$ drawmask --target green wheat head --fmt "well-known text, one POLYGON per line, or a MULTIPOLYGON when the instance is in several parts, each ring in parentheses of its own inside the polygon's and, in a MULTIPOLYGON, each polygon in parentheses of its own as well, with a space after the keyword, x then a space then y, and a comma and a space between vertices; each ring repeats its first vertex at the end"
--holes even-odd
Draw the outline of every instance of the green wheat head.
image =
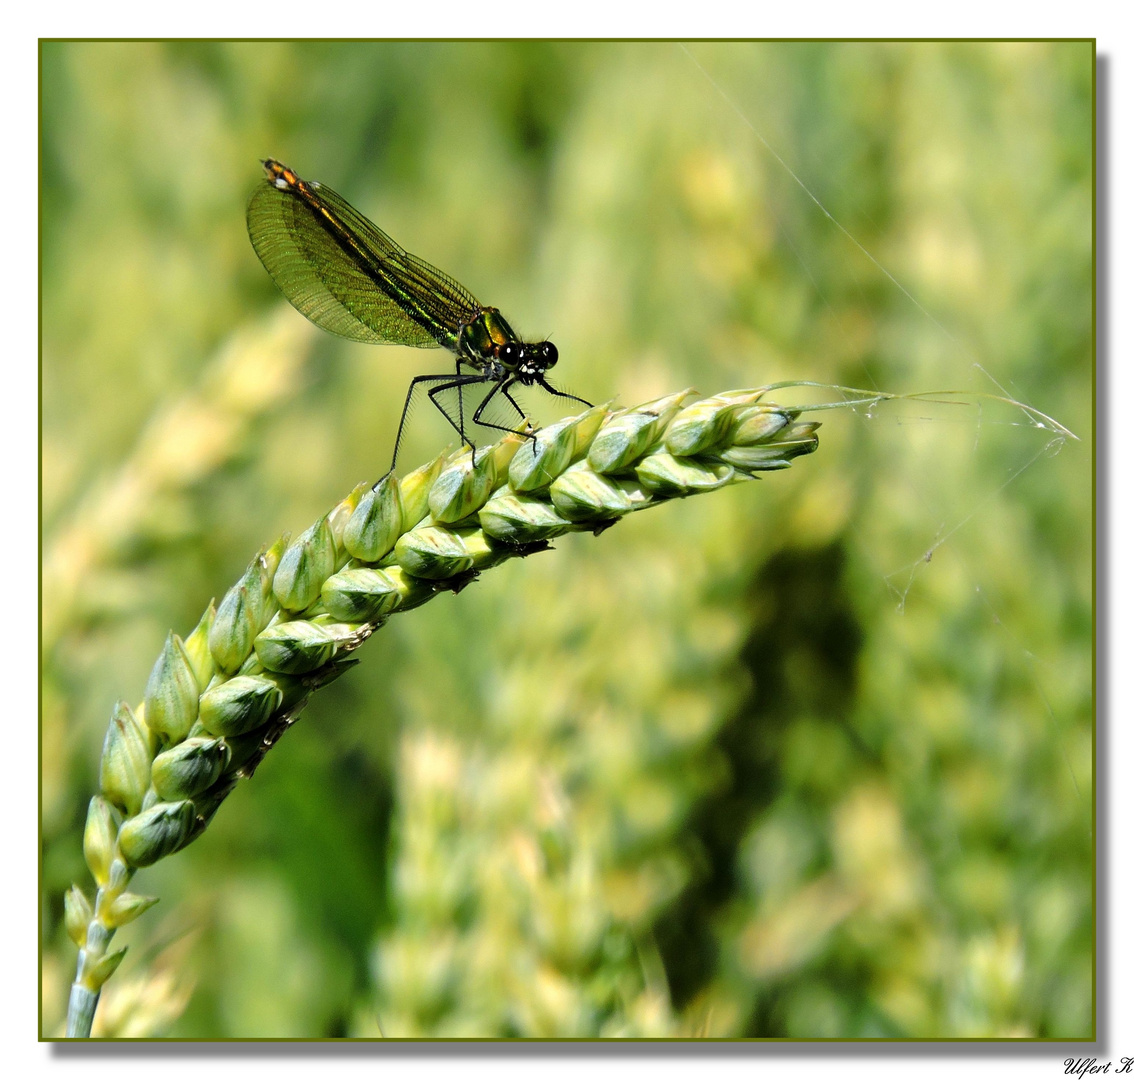
POLYGON ((84 857, 98 888, 93 902, 77 884, 65 895, 66 927, 80 951, 68 1017, 68 1036, 88 1036, 101 989, 126 952, 107 950, 114 933, 157 901, 127 891, 133 874, 196 840, 238 781, 248 776, 300 713, 311 694, 357 663, 352 653, 391 616, 417 607, 444 590, 459 591, 481 572, 505 560, 547 549, 549 540, 571 531, 602 531, 630 512, 753 478, 756 473, 789 467, 793 458, 817 449, 817 422, 799 422, 799 410, 764 402, 766 388, 727 392, 699 400, 690 389, 627 410, 598 406, 527 436, 511 435, 489 448, 443 455, 399 480, 391 473, 374 486, 362 484, 292 542, 286 536, 260 552, 217 607, 211 603, 187 639, 171 633, 152 670, 141 706, 115 705, 103 746, 99 794, 91 798, 84 836, 84 857))

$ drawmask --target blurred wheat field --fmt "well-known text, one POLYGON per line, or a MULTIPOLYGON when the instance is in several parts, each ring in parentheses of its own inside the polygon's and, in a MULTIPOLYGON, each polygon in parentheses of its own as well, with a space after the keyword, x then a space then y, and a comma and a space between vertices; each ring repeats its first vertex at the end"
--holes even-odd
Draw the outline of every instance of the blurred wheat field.
MULTIPOLYGON (((1092 51, 1091 43, 43 43, 42 58, 42 1033, 59 1032, 75 955, 61 924, 64 889, 85 879, 80 833, 112 704, 137 699, 168 629, 185 634, 264 542, 303 528, 356 483, 384 471, 409 377, 449 364, 439 352, 354 345, 317 332, 282 301, 248 244, 242 211, 268 154, 335 188, 410 250, 452 274, 528 337, 556 341, 561 384, 595 402, 804 379, 901 392, 947 389, 1008 394, 1055 416, 1082 440, 1057 447, 1010 406, 897 405, 826 417, 818 452, 786 473, 630 518, 599 538, 571 535, 381 629, 350 674, 326 689, 192 847, 138 876, 161 905, 119 934, 131 951, 100 1006, 106 1035, 180 1037, 493 1037, 1088 1038, 1094 1031, 1092 51)), ((420 407, 403 451, 406 468, 435 455, 452 433, 420 407)), ((525 402, 544 423, 563 413, 535 396, 525 402)))

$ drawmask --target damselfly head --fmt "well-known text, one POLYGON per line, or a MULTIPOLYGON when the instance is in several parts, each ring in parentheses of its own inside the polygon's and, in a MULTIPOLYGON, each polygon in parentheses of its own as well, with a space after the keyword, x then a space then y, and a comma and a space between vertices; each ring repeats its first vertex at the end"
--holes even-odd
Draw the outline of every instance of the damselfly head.
POLYGON ((533 343, 513 341, 501 346, 498 357, 506 369, 513 371, 521 383, 528 384, 541 381, 544 373, 556 364, 558 357, 558 351, 555 345, 548 341, 533 343))

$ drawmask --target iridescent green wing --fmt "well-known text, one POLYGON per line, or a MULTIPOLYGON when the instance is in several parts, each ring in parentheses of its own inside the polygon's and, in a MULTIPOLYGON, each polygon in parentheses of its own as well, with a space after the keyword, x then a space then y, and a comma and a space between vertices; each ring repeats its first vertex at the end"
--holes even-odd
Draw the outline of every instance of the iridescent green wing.
POLYGON ((455 349, 461 326, 471 322, 482 308, 467 290, 440 271, 407 252, 330 188, 306 182, 304 191, 278 187, 269 180, 256 188, 247 210, 248 231, 256 253, 282 292, 299 311, 323 329, 357 341, 455 349))

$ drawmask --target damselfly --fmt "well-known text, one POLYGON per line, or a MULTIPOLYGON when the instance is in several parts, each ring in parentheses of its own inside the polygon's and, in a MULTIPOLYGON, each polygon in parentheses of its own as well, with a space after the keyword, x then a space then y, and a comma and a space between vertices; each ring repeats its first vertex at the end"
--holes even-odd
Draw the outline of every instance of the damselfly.
POLYGON ((425 348, 444 347, 456 355, 455 371, 412 378, 395 439, 391 470, 394 466, 415 391, 423 386, 435 406, 466 443, 464 391, 490 383, 490 389, 472 412, 471 423, 504 431, 515 430, 485 419, 485 411, 497 397, 503 398, 523 421, 527 418, 510 391, 515 386, 538 386, 556 396, 590 404, 549 384, 545 373, 557 363, 558 351, 551 341, 523 342, 496 308, 481 305, 468 290, 436 268, 406 251, 338 194, 317 182, 303 180, 278 160, 263 161, 267 177, 251 197, 247 213, 247 227, 255 251, 278 287, 298 310, 319 327, 352 340, 374 343, 393 343, 425 348), (446 408, 439 398, 448 391, 456 391, 456 417, 446 408))

